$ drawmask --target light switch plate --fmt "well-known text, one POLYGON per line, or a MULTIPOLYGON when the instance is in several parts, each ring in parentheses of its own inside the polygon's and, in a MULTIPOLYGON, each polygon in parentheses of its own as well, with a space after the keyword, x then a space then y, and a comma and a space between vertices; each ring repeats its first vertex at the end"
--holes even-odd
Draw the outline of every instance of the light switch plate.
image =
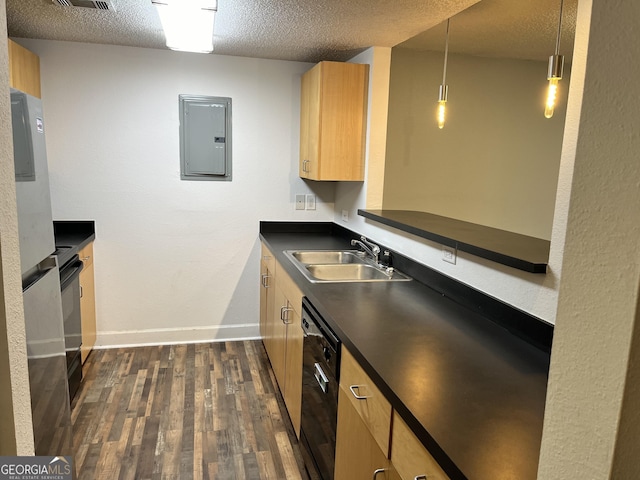
POLYGON ((349 219, 348 210, 342 210, 342 221, 347 222, 348 222, 349 219))
POLYGON ((296 194, 295 197, 295 210, 304 210, 305 208, 305 195, 303 194, 296 194))
POLYGON ((316 196, 313 194, 306 194, 306 210, 315 210, 316 208, 316 196))

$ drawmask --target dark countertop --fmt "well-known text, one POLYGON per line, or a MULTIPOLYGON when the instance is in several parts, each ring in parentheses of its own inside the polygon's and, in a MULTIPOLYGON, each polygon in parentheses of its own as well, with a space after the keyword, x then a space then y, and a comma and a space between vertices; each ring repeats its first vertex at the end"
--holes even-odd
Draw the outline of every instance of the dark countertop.
POLYGON ((302 232, 278 233, 264 228, 260 236, 283 267, 334 330, 410 427, 452 479, 485 480, 532 480, 536 478, 542 430, 549 362, 549 353, 535 347, 493 322, 417 281, 405 282, 311 284, 282 252, 291 249, 351 249, 347 239, 325 233, 308 233, 302 232))
POLYGON ((95 240, 95 221, 60 221, 54 220, 54 235, 56 248, 64 250, 63 258, 67 258, 76 254, 83 248, 91 242, 95 240))

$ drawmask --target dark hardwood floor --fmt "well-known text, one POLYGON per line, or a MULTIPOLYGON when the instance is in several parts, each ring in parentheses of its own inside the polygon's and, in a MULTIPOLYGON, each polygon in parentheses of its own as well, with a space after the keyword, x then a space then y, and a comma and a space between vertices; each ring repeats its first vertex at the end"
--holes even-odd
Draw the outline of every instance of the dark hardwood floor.
POLYGON ((211 479, 228 480, 278 479, 307 479, 298 444, 262 344, 259 340, 215 343, 98 350, 92 352, 87 364, 86 376, 72 407, 75 459, 80 480, 109 479, 211 479))

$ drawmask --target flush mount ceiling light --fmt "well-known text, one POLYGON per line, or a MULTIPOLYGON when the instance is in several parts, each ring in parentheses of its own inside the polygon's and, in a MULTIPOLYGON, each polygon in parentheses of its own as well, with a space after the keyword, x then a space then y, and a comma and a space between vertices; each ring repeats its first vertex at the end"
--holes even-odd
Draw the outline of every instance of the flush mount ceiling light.
POLYGON ((207 53, 213 52, 213 30, 215 14, 217 10, 217 0, 152 0, 158 11, 165 35, 167 47, 173 50, 207 53))
POLYGON ((560 7, 559 21, 555 49, 555 54, 549 57, 548 73, 547 78, 549 82, 544 114, 546 118, 551 118, 554 112, 557 96, 558 83, 561 78, 562 80, 564 61, 564 56, 559 54, 561 34, 563 6, 564 0, 561 0, 560 7))
POLYGON ((445 113, 446 105, 448 94, 448 85, 446 85, 446 78, 448 54, 449 35, 449 31, 450 19, 447 19, 446 34, 444 58, 443 77, 442 83, 439 88, 439 95, 437 113, 437 118, 439 130, 443 128, 445 123, 445 113))

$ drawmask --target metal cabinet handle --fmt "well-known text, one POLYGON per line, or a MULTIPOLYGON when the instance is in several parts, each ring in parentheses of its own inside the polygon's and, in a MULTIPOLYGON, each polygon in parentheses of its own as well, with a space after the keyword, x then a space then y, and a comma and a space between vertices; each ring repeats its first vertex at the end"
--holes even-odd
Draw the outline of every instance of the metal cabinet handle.
POLYGON ((287 312, 292 311, 294 310, 286 305, 281 307, 280 312, 280 317, 284 324, 290 324, 291 322, 289 320, 287 312))
POLYGON ((264 260, 268 260, 272 257, 268 255, 264 255, 263 258, 264 260))
POLYGON ((80 287, 80 298, 83 298, 83 288, 81 284, 80 287))
POLYGON ((386 469, 380 468, 381 469, 376 469, 373 473, 373 475, 372 480, 376 480, 377 475, 386 471, 386 469))
POLYGON ((359 390, 360 386, 358 385, 351 385, 349 388, 354 397, 359 400, 363 400, 371 397, 369 396, 365 396, 361 395, 358 393, 356 393, 356 390, 360 391, 359 390))
POLYGON ((82 261, 86 261, 90 259, 92 257, 90 256, 86 256, 81 258, 82 261))
POLYGON ((414 480, 428 480, 428 479, 427 475, 418 475, 414 477, 414 480))
POLYGON ((302 171, 308 173, 309 171, 309 169, 307 167, 310 161, 308 160, 303 160, 302 167, 302 171))
POLYGON ((266 274, 262 274, 261 277, 261 283, 264 288, 269 288, 268 281, 268 280, 270 277, 270 275, 266 274))

